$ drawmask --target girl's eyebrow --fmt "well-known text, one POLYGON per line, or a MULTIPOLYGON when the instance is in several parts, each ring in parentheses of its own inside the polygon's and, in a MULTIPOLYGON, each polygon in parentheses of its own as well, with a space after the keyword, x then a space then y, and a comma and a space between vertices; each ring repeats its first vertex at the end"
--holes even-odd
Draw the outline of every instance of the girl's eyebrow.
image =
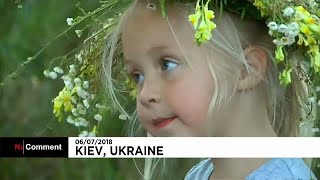
MULTIPOLYGON (((163 50, 168 49, 168 47, 164 45, 158 45, 160 46, 155 46, 148 49, 146 54, 151 56, 158 53, 163 50)), ((125 58, 124 60, 124 64, 128 65, 129 64, 133 64, 136 62, 130 59, 125 58)))
POLYGON ((168 47, 164 45, 158 45, 160 46, 155 46, 150 48, 147 52, 148 55, 152 55, 159 52, 159 51, 163 50, 168 49, 168 47))

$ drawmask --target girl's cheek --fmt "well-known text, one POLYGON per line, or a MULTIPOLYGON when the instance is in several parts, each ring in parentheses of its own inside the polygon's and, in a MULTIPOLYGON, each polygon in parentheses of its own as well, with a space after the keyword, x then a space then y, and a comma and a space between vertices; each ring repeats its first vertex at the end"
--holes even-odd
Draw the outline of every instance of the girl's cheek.
POLYGON ((186 82, 181 82, 168 89, 167 96, 169 103, 173 109, 173 110, 178 116, 182 116, 181 119, 185 121, 186 124, 191 124, 196 123, 192 121, 202 121, 206 120, 206 117, 209 104, 211 99, 210 96, 210 92, 205 92, 209 89, 206 90, 204 86, 200 86, 200 88, 198 83, 188 83, 191 81, 184 81, 186 82))

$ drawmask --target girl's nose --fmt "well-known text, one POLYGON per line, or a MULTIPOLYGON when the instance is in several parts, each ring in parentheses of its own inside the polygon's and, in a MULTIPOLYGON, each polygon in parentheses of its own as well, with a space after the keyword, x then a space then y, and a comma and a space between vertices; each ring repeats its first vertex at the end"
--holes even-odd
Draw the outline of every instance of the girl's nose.
POLYGON ((147 107, 148 108, 154 104, 156 104, 160 102, 161 100, 161 91, 160 84, 154 81, 152 82, 148 82, 150 83, 145 82, 141 91, 140 92, 139 96, 139 100, 143 106, 147 107))

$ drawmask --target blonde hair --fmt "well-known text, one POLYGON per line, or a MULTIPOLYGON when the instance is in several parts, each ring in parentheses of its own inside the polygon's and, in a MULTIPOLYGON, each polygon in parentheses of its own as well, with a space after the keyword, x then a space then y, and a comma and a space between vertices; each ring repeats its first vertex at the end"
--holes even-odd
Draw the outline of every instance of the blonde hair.
MULTIPOLYGON (((247 67, 248 72, 252 72, 245 58, 243 49, 253 45, 261 47, 266 53, 268 57, 267 69, 264 81, 259 88, 265 91, 267 98, 266 104, 271 125, 278 136, 298 136, 298 127, 300 116, 300 104, 305 102, 306 94, 299 79, 296 68, 293 71, 292 84, 285 88, 279 82, 279 70, 274 64, 274 57, 273 53, 275 48, 269 35, 265 24, 260 22, 247 20, 247 21, 240 20, 240 17, 226 12, 220 12, 218 8, 213 11, 219 16, 214 19, 217 26, 213 33, 213 38, 201 48, 205 50, 208 64, 215 84, 215 88, 208 112, 208 118, 220 105, 228 103, 230 96, 227 92, 228 84, 223 81, 221 77, 233 79, 232 68, 237 62, 247 67), (212 53, 218 53, 227 58, 213 65, 211 58, 212 53), (207 50, 213 49, 214 51, 207 50)), ((129 136, 147 136, 139 133, 143 130, 137 119, 137 113, 136 111, 131 115, 122 107, 117 98, 112 77, 112 67, 119 48, 121 43, 120 37, 123 25, 128 17, 129 12, 135 10, 136 6, 145 6, 147 3, 143 5, 139 1, 135 1, 123 15, 118 25, 108 37, 104 59, 105 80, 109 95, 113 102, 114 107, 129 118, 127 128, 129 136)), ((177 3, 171 7, 174 7, 187 23, 187 15, 194 12, 194 4, 187 4, 177 3)), ((159 160, 151 159, 146 159, 144 174, 144 179, 151 179, 159 160)), ((288 57, 291 61, 295 62, 303 56, 296 52, 292 52, 288 57)), ((168 17, 166 19, 180 48, 183 53, 183 49, 168 17)), ((165 163, 161 169, 164 171, 166 166, 165 163)), ((161 7, 156 2, 156 7, 161 7)), ((193 27, 189 23, 190 29, 193 27)), ((117 63, 121 63, 117 59, 117 63)))

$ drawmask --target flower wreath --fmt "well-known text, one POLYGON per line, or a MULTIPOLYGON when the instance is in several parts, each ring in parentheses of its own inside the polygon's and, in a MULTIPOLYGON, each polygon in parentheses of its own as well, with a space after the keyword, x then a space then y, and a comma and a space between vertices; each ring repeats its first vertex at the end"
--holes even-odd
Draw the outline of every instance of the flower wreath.
MULTIPOLYGON (((279 78, 282 85, 287 87, 291 82, 291 74, 293 68, 299 70, 298 74, 308 87, 309 99, 309 107, 320 107, 320 54, 319 50, 320 36, 320 15, 319 0, 240 0, 177 0, 173 1, 159 0, 161 8, 162 16, 166 16, 166 8, 171 2, 191 3, 195 3, 195 10, 194 14, 189 15, 189 20, 195 30, 195 42, 199 45, 208 41, 212 36, 212 31, 217 27, 214 22, 215 14, 210 8, 213 7, 219 7, 224 10, 239 14, 243 18, 251 18, 266 21, 266 25, 269 29, 269 34, 274 38, 273 42, 276 46, 275 55, 275 64, 286 68, 279 73, 279 78), (299 50, 305 56, 297 62, 291 62, 286 58, 291 50, 299 50)), ((85 12, 78 4, 77 7, 85 15, 66 19, 69 28, 57 37, 60 37, 68 32, 73 31, 78 37, 82 37, 86 33, 90 34, 79 49, 77 48, 64 56, 52 60, 49 67, 44 71, 44 75, 49 78, 54 79, 61 77, 64 85, 58 96, 53 99, 53 112, 59 121, 66 121, 79 129, 79 136, 97 136, 101 121, 109 115, 112 103, 105 95, 98 84, 100 84, 101 67, 100 62, 105 45, 105 41, 110 35, 123 11, 127 9, 132 0, 106 0, 101 2, 101 6, 91 12, 85 12), (93 32, 88 33, 88 27, 95 27, 93 32), (79 30, 80 24, 86 24, 85 28, 79 30), (59 60, 59 66, 56 65, 59 60)), ((116 63, 121 60, 116 60, 112 70, 117 72, 117 77, 113 77, 117 82, 117 88, 130 93, 119 93, 126 103, 130 96, 134 98, 136 94, 135 84, 127 77, 122 63, 116 63)), ((319 136, 320 118, 320 114, 317 110, 312 116, 302 117, 301 126, 307 120, 312 120, 314 124, 312 131, 315 136, 319 136)), ((45 49, 43 48, 39 52, 22 63, 18 69, 7 77, 9 79, 15 79, 21 68, 34 61, 39 54, 45 49)), ((148 1, 147 8, 157 8, 155 5, 148 1)), ((128 115, 120 114, 119 119, 127 119, 128 115)), ((118 59, 121 59, 122 55, 121 51, 117 53, 118 59)), ((2 81, 0 86, 4 85, 5 81, 2 81)))

